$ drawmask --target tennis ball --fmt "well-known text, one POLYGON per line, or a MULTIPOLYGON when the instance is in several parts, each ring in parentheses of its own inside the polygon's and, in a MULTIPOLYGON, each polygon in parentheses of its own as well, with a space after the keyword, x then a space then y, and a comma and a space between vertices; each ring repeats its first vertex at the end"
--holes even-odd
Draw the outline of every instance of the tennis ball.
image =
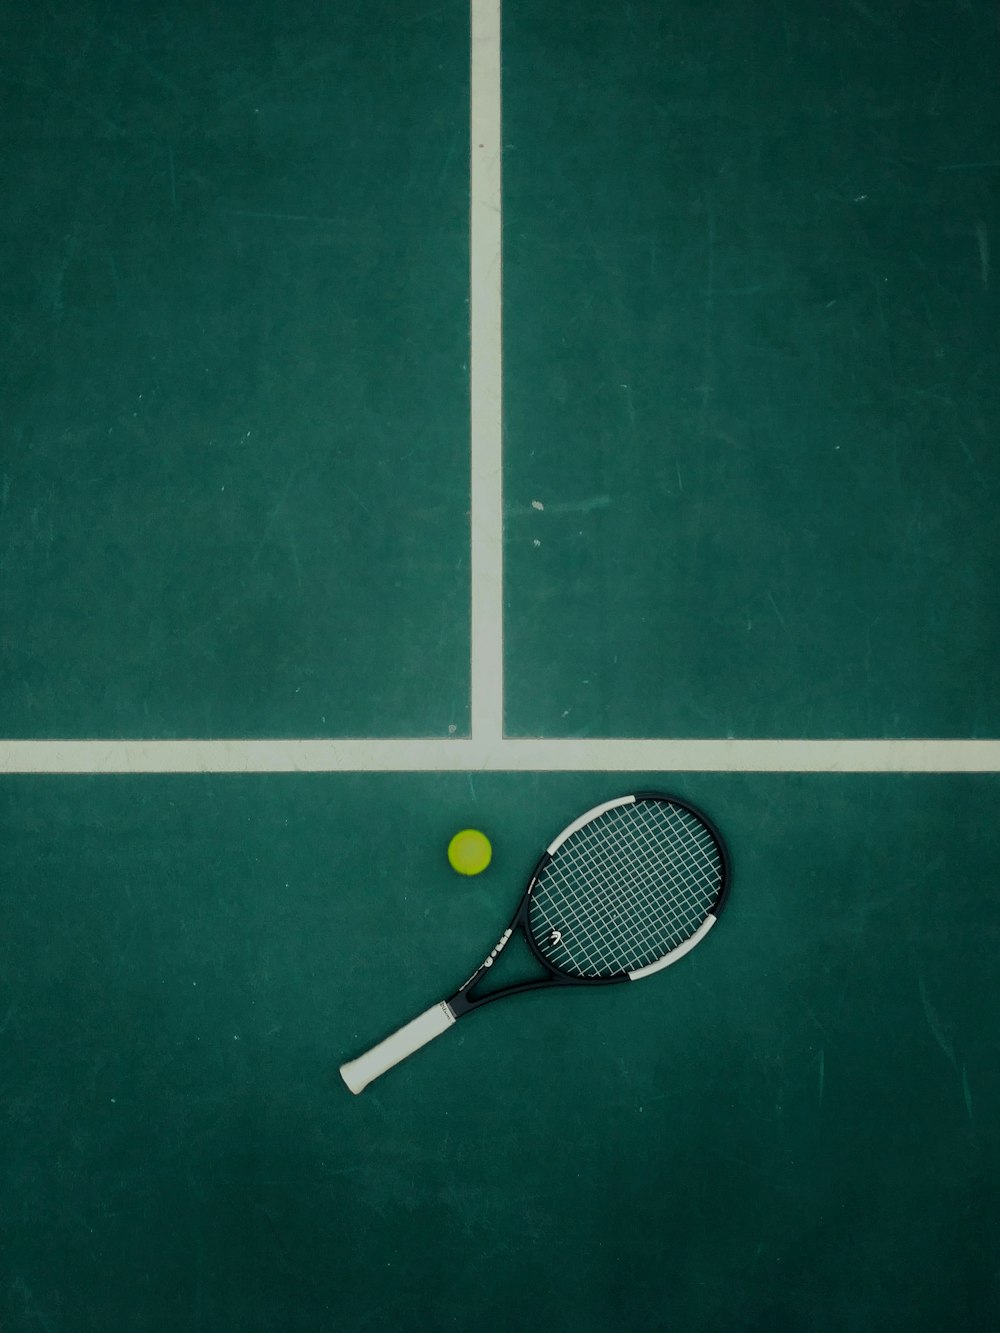
POLYGON ((475 875, 484 871, 491 861, 492 853, 491 843, 483 833, 474 829, 466 829, 454 834, 448 846, 448 860, 455 871, 464 875, 475 875))

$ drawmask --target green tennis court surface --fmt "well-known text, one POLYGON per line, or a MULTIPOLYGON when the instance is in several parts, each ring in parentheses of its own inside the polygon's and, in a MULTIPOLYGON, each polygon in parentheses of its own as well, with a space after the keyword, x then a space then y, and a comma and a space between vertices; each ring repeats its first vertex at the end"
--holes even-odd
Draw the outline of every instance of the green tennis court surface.
POLYGON ((684 790, 724 817, 736 869, 732 900, 711 939, 674 968, 639 985, 521 996, 474 1015, 356 1098, 343 1087, 336 1065, 458 985, 493 943, 540 848, 559 824, 607 793, 604 777, 479 776, 472 796, 466 777, 339 777, 26 779, 4 792, 2 1230, 5 1328, 427 1329, 465 1327, 488 1309, 497 1328, 655 1329, 937 1329, 956 1317, 968 1327, 992 1327, 998 1078, 995 1056, 995 964, 1000 918, 994 893, 996 779, 700 776, 684 790), (459 882, 444 862, 444 841, 457 814, 495 831, 496 861, 481 881, 459 882), (392 802, 392 827, 377 820, 379 802, 392 802))
POLYGON ((468 4, 138 6, 119 14, 90 1, 3 17, 0 279, 0 1322, 2 1332, 425 1333, 476 1326, 561 1333, 925 1333, 1000 1329, 997 815, 1000 762, 977 774, 963 742, 997 737, 998 243, 998 31, 991 5, 782 7, 508 5, 503 30, 503 454, 471 420, 470 323, 489 334, 490 309, 470 283, 470 17, 468 4), (603 799, 647 786, 677 792, 717 820, 734 859, 733 895, 719 926, 693 955, 641 985, 523 996, 486 1008, 353 1098, 337 1067, 462 983, 497 941, 541 849, 569 820, 603 799), (697 772, 698 741, 731 737, 773 768, 772 740, 812 739, 837 768, 837 738, 873 739, 896 765, 895 741, 951 738, 956 772, 697 772), (338 772, 226 774, 228 739, 274 739, 262 766, 295 767, 302 739, 357 739, 338 772), (601 742, 688 739, 666 770, 601 771, 601 742), (459 878, 446 864, 448 839, 467 826, 488 832, 495 856, 483 877, 459 878), (503 541, 473 568, 474 494, 481 483, 503 507, 503 541), (471 738, 482 772, 430 772, 423 741, 471 738), (477 615, 502 603, 504 646, 497 662, 475 655, 477 615), (95 772, 68 774, 44 741, 86 741, 95 772), (565 772, 534 772, 513 739, 542 737, 565 772), (169 740, 203 772, 143 773, 169 740), (504 736, 475 734, 475 691, 503 720, 504 736), (393 772, 364 741, 411 738, 393 772))

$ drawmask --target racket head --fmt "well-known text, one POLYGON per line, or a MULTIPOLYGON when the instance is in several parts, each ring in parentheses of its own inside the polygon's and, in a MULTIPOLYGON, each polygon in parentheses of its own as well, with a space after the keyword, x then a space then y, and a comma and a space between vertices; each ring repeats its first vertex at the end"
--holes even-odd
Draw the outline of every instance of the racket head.
POLYGON ((547 969, 578 984, 637 980, 675 962, 699 943, 713 926, 728 899, 732 865, 722 836, 707 815, 689 802, 660 792, 644 791, 606 801, 575 820, 548 847, 532 873, 522 909, 525 935, 534 954, 547 969))

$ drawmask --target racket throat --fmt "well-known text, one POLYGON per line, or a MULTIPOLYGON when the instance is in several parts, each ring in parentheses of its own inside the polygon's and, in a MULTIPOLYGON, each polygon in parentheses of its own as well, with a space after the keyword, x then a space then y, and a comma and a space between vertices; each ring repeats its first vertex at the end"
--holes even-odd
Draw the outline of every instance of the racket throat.
POLYGON ((465 986, 445 1002, 457 1019, 494 1000, 524 993, 534 990, 565 984, 570 985, 574 984, 572 979, 551 975, 546 975, 535 978, 522 980, 484 993, 477 993, 479 983, 465 986))
POLYGON ((560 984, 572 984, 572 979, 549 969, 529 945, 522 929, 516 924, 507 929, 495 947, 473 975, 446 1003, 458 1017, 495 999, 560 984))

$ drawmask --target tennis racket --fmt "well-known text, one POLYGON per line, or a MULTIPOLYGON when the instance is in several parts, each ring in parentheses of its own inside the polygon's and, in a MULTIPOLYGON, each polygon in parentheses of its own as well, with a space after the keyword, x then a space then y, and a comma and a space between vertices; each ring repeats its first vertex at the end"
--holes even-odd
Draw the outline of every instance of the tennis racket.
POLYGON ((354 1094, 471 1012, 499 998, 545 987, 611 984, 642 979, 677 961, 705 938, 726 903, 731 867, 723 840, 711 821, 690 803, 658 793, 644 792, 619 797, 593 808, 569 825, 548 847, 536 865, 513 919, 485 961, 453 996, 438 1003, 356 1059, 342 1065, 339 1073, 354 1094), (522 932, 544 975, 477 996, 473 994, 517 929, 522 932))

